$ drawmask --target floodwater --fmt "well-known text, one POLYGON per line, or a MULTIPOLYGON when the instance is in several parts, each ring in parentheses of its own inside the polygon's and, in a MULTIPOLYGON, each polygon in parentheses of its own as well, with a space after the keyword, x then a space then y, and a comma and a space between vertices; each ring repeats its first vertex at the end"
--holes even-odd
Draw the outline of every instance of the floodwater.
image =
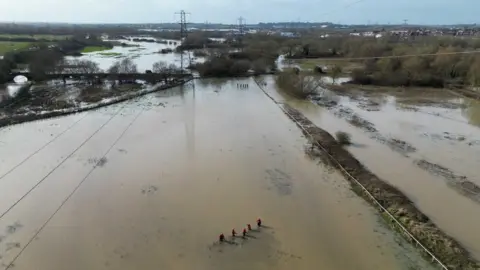
MULTIPOLYGON (((177 66, 181 66, 181 54, 177 53, 172 53, 164 54, 158 53, 163 49, 170 49, 174 50, 179 45, 147 42, 137 42, 125 40, 112 40, 135 46, 127 47, 116 46, 112 49, 103 51, 87 53, 79 57, 66 57, 67 60, 77 59, 80 60, 88 60, 93 61, 99 64, 99 68, 103 70, 107 70, 117 61, 130 57, 137 66, 139 72, 144 72, 147 70, 151 70, 154 63, 162 60, 168 64, 174 64, 177 66)), ((192 52, 190 52, 190 56, 193 62, 203 62, 205 58, 198 58, 194 57, 192 52)), ((188 54, 184 54, 184 58, 188 58, 188 54)), ((184 60, 185 65, 188 61, 184 60)), ((178 43, 178 40, 173 42, 178 43)), ((167 40, 168 42, 172 40, 167 40)))
MULTIPOLYGON (((457 191, 441 177, 419 168, 414 162, 423 159, 450 169, 455 174, 466 178, 480 187, 480 176, 477 171, 480 163, 480 130, 479 126, 480 106, 478 102, 446 94, 428 97, 429 102, 420 103, 407 100, 405 96, 401 97, 388 95, 367 98, 381 105, 379 111, 367 110, 363 107, 365 100, 360 99, 338 98, 340 105, 352 110, 361 117, 374 124, 379 133, 387 137, 405 141, 415 147, 417 151, 406 156, 393 151, 387 146, 360 129, 351 125, 328 110, 308 101, 300 101, 292 99, 275 88, 273 78, 266 77, 267 91, 278 101, 287 103, 299 110, 313 122, 333 134, 338 131, 344 131, 351 134, 354 146, 349 147, 349 151, 364 165, 381 178, 400 189, 404 193, 440 228, 463 244, 475 258, 480 259, 480 235, 478 231, 480 224, 480 203, 457 191), (450 108, 445 108, 447 103, 450 108)), ((423 98, 410 96, 408 99, 421 100, 423 98)))
POLYGON ((0 130, 0 244, 1 268, 50 270, 79 269, 366 269, 426 269, 430 267, 413 249, 380 223, 376 211, 351 191, 346 180, 336 172, 307 157, 304 152, 306 141, 297 127, 250 79, 236 81, 205 80, 138 99, 82 114, 12 126, 0 130), (262 217, 265 227, 251 232, 246 239, 237 238, 228 243, 215 243, 220 232, 229 235, 233 227, 239 232, 250 222, 253 226, 257 217, 262 217), (238 88, 237 83, 249 84, 249 88, 238 88))

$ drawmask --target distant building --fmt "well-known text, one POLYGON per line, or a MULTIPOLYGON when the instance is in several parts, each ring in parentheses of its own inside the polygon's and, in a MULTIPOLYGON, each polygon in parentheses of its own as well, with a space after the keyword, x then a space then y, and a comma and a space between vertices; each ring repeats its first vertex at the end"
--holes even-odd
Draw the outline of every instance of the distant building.
POLYGON ((296 34, 292 32, 280 32, 280 35, 283 37, 296 37, 296 34))

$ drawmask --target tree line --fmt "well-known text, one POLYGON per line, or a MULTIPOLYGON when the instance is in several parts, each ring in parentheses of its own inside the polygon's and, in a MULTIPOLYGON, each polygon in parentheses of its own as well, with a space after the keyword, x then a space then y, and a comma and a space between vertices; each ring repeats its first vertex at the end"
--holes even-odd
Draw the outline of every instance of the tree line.
POLYGON ((28 67, 29 71, 36 80, 43 80, 46 73, 58 72, 58 69, 61 65, 65 56, 70 55, 81 55, 80 51, 87 46, 101 46, 111 48, 113 48, 113 43, 102 41, 98 36, 94 35, 85 36, 81 35, 76 35, 63 40, 59 40, 54 43, 47 43, 39 42, 34 44, 31 48, 23 50, 6 53, 0 61, 0 83, 6 83, 11 72, 22 67, 28 67))
POLYGON ((290 40, 287 44, 285 52, 289 58, 336 58, 340 61, 347 61, 359 63, 362 67, 353 70, 352 75, 353 82, 361 84, 368 84, 392 86, 419 86, 442 87, 454 85, 459 86, 465 86, 469 85, 480 86, 480 53, 462 53, 467 51, 474 52, 480 50, 480 40, 471 38, 447 37, 416 37, 406 40, 400 40, 395 37, 376 38, 358 37, 334 37, 325 39, 303 40, 290 40), (370 58, 363 60, 356 60, 350 58, 370 58))

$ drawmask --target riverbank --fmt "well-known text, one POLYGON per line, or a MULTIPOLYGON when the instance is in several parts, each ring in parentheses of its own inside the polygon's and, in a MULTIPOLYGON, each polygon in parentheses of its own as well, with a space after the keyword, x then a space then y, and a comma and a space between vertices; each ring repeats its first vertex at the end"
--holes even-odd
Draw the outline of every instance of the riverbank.
MULTIPOLYGON (((329 164, 340 170, 350 182, 354 190, 359 191, 362 196, 375 206, 378 206, 363 193, 359 184, 365 188, 375 199, 385 209, 408 230, 408 232, 421 242, 426 248, 450 269, 476 269, 480 266, 460 244, 440 230, 430 219, 419 210, 415 206, 403 193, 379 178, 367 169, 354 157, 337 142, 329 133, 315 125, 298 111, 287 105, 283 105, 287 114, 308 136, 312 135, 313 143, 318 145, 328 153, 326 157, 330 160, 329 164)), ((412 241, 406 233, 403 233, 407 240, 412 241)))
POLYGON ((364 85, 351 82, 341 84, 328 86, 328 89, 340 93, 348 94, 357 93, 360 91, 368 94, 368 92, 373 92, 380 93, 378 92, 395 93, 410 92, 414 91, 435 92, 448 91, 455 94, 460 96, 480 100, 480 92, 471 89, 454 87, 448 88, 417 87, 402 87, 388 86, 368 85, 364 85))
POLYGON ((111 105, 122 102, 148 94, 168 89, 174 87, 182 85, 192 80, 193 76, 189 78, 166 85, 162 84, 145 89, 134 92, 130 92, 116 97, 103 99, 98 102, 86 105, 81 105, 78 107, 54 110, 49 111, 35 112, 30 112, 21 114, 5 115, 2 117, 0 114, 0 128, 7 126, 43 119, 52 118, 96 109, 111 105))

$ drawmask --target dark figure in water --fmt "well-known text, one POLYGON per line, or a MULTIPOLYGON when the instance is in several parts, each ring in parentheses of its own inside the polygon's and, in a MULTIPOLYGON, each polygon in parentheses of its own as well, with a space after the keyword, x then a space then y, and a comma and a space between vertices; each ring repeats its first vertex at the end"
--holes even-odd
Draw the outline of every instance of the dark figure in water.
POLYGON ((261 227, 262 223, 261 219, 259 218, 258 217, 257 222, 258 227, 261 227))
POLYGON ((250 232, 252 229, 251 225, 249 224, 247 224, 247 227, 250 232))
POLYGON ((244 228, 242 232, 243 238, 246 238, 247 232, 248 231, 244 228))
POLYGON ((222 234, 224 233, 220 234, 219 239, 220 242, 224 242, 225 238, 224 234, 222 234))
POLYGON ((236 233, 237 234, 235 230, 236 229, 232 229, 232 237, 236 237, 236 233))

